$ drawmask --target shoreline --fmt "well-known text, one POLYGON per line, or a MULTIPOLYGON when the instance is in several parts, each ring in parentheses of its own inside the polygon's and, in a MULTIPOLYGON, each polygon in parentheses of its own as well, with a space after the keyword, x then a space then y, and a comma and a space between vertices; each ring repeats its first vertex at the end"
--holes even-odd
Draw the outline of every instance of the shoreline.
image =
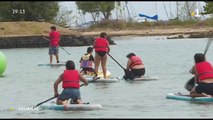
MULTIPOLYGON (((112 36, 169 36, 178 35, 189 36, 191 34, 203 34, 207 33, 211 31, 213 31, 213 27, 190 27, 188 28, 156 28, 140 30, 112 30, 102 30, 105 32, 109 35, 112 36)), ((80 35, 98 36, 100 36, 99 35, 101 31, 83 31, 78 33, 82 34, 80 35)))
POLYGON ((128 36, 132 35, 137 36, 163 36, 180 35, 187 35, 201 33, 206 33, 210 31, 213 31, 213 27, 208 26, 204 24, 186 25, 183 26, 179 25, 167 25, 149 26, 145 26, 140 29, 138 27, 134 28, 131 27, 131 29, 127 27, 126 29, 114 28, 98 28, 78 29, 64 28, 54 24, 46 22, 20 21, 18 22, 0 22, 0 36, 1 38, 12 37, 20 37, 35 36, 39 37, 40 36, 48 36, 50 31, 50 27, 54 25, 61 34, 61 35, 65 35, 86 36, 91 36, 96 37, 97 35, 98 37, 101 32, 105 32, 110 36, 128 36))
POLYGON ((32 36, 35 37, 48 36, 50 31, 49 28, 54 25, 61 34, 61 35, 78 36, 78 37, 83 36, 97 37, 99 36, 101 32, 106 32, 109 37, 118 36, 167 36, 168 39, 185 38, 197 38, 212 37, 211 33, 208 32, 213 32, 213 27, 208 26, 204 24, 188 25, 181 26, 179 25, 169 25, 149 26, 145 26, 140 29, 136 28, 118 29, 120 28, 98 28, 78 29, 65 28, 46 22, 31 22, 21 21, 19 22, 0 22, 0 38, 2 39, 6 39, 12 37, 28 37, 32 36))

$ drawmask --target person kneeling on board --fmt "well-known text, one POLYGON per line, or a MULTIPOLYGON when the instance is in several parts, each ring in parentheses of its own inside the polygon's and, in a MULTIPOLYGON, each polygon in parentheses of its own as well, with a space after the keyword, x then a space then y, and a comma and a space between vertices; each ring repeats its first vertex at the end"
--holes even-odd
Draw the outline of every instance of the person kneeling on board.
POLYGON ((81 75, 88 75, 97 77, 98 76, 94 69, 93 70, 94 58, 92 54, 93 52, 93 48, 92 47, 88 47, 87 49, 87 53, 82 56, 80 60, 80 68, 82 68, 81 72, 80 70, 81 75))
POLYGON ((70 102, 72 104, 82 104, 80 93, 80 84, 79 86, 80 80, 84 83, 85 87, 86 86, 88 85, 88 81, 80 74, 78 70, 75 70, 75 65, 73 61, 69 60, 66 63, 66 70, 64 70, 64 71, 55 82, 54 85, 54 93, 56 97, 58 96, 57 102, 55 102, 59 105, 64 105, 66 107, 68 104, 68 100, 71 99, 70 102), (64 88, 61 94, 59 96, 58 91, 58 86, 62 81, 62 87, 64 88))
MULTIPOLYGON (((145 67, 143 63, 141 58, 140 57, 135 55, 135 53, 130 53, 126 56, 129 60, 127 62, 126 70, 128 70, 133 73, 135 77, 140 77, 144 75, 145 73, 145 67)), ((123 77, 125 78, 123 79, 129 79, 129 77, 126 73, 123 77)))
POLYGON ((213 68, 211 64, 207 61, 206 62, 205 55, 201 53, 196 53, 194 56, 195 64, 190 71, 193 74, 195 74, 195 80, 197 84, 197 86, 196 86, 191 90, 190 95, 190 96, 195 97, 202 97, 206 96, 211 97, 213 96, 213 68))

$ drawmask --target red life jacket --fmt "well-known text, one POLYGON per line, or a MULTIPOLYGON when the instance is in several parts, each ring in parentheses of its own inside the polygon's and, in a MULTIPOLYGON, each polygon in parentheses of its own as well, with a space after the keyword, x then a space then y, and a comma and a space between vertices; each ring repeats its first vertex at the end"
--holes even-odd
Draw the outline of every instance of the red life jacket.
POLYGON ((80 81, 79 72, 76 70, 64 70, 63 78, 62 81, 63 79, 62 87, 65 88, 79 88, 80 87, 79 83, 80 81))
POLYGON ((213 78, 213 69, 210 63, 205 61, 206 62, 200 62, 195 64, 195 65, 200 82, 201 81, 209 78, 213 78))
POLYGON ((60 33, 56 31, 51 31, 53 32, 50 32, 49 36, 50 34, 50 46, 58 46, 59 44, 60 37, 60 33))
POLYGON ((108 48, 107 48, 109 44, 107 40, 103 38, 96 38, 95 45, 95 51, 99 51, 108 52, 108 48))
POLYGON ((90 61, 89 59, 91 55, 92 54, 85 54, 87 55, 83 55, 82 58, 80 66, 82 68, 93 68, 93 61, 90 61))
POLYGON ((132 62, 130 66, 130 68, 131 68, 136 65, 143 65, 141 58, 137 56, 132 56, 130 59, 132 62))

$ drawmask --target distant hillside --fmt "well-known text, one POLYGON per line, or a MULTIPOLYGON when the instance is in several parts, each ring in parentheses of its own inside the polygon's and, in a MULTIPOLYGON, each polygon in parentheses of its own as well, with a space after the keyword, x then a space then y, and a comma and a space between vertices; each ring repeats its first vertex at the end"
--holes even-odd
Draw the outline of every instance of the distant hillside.
POLYGON ((60 26, 45 22, 29 22, 23 21, 25 22, 0 22, 0 37, 15 36, 32 36, 47 35, 50 31, 50 27, 54 25, 57 29, 62 35, 66 35, 77 34, 75 31, 71 30, 67 29, 69 28, 64 28, 60 27, 60 26))

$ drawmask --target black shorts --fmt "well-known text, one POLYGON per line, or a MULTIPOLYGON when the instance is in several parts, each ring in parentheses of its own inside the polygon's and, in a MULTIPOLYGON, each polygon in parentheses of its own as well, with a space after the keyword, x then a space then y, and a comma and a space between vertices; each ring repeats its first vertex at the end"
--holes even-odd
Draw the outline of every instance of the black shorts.
POLYGON ((145 74, 145 68, 141 68, 143 69, 131 69, 131 70, 134 74, 136 77, 140 77, 140 76, 145 74))
POLYGON ((101 51, 96 51, 96 52, 99 56, 104 57, 106 53, 107 52, 101 51))
POLYGON ((203 92, 210 95, 213 95, 213 83, 207 83, 199 82, 198 86, 195 87, 195 91, 198 93, 202 93, 203 92))

